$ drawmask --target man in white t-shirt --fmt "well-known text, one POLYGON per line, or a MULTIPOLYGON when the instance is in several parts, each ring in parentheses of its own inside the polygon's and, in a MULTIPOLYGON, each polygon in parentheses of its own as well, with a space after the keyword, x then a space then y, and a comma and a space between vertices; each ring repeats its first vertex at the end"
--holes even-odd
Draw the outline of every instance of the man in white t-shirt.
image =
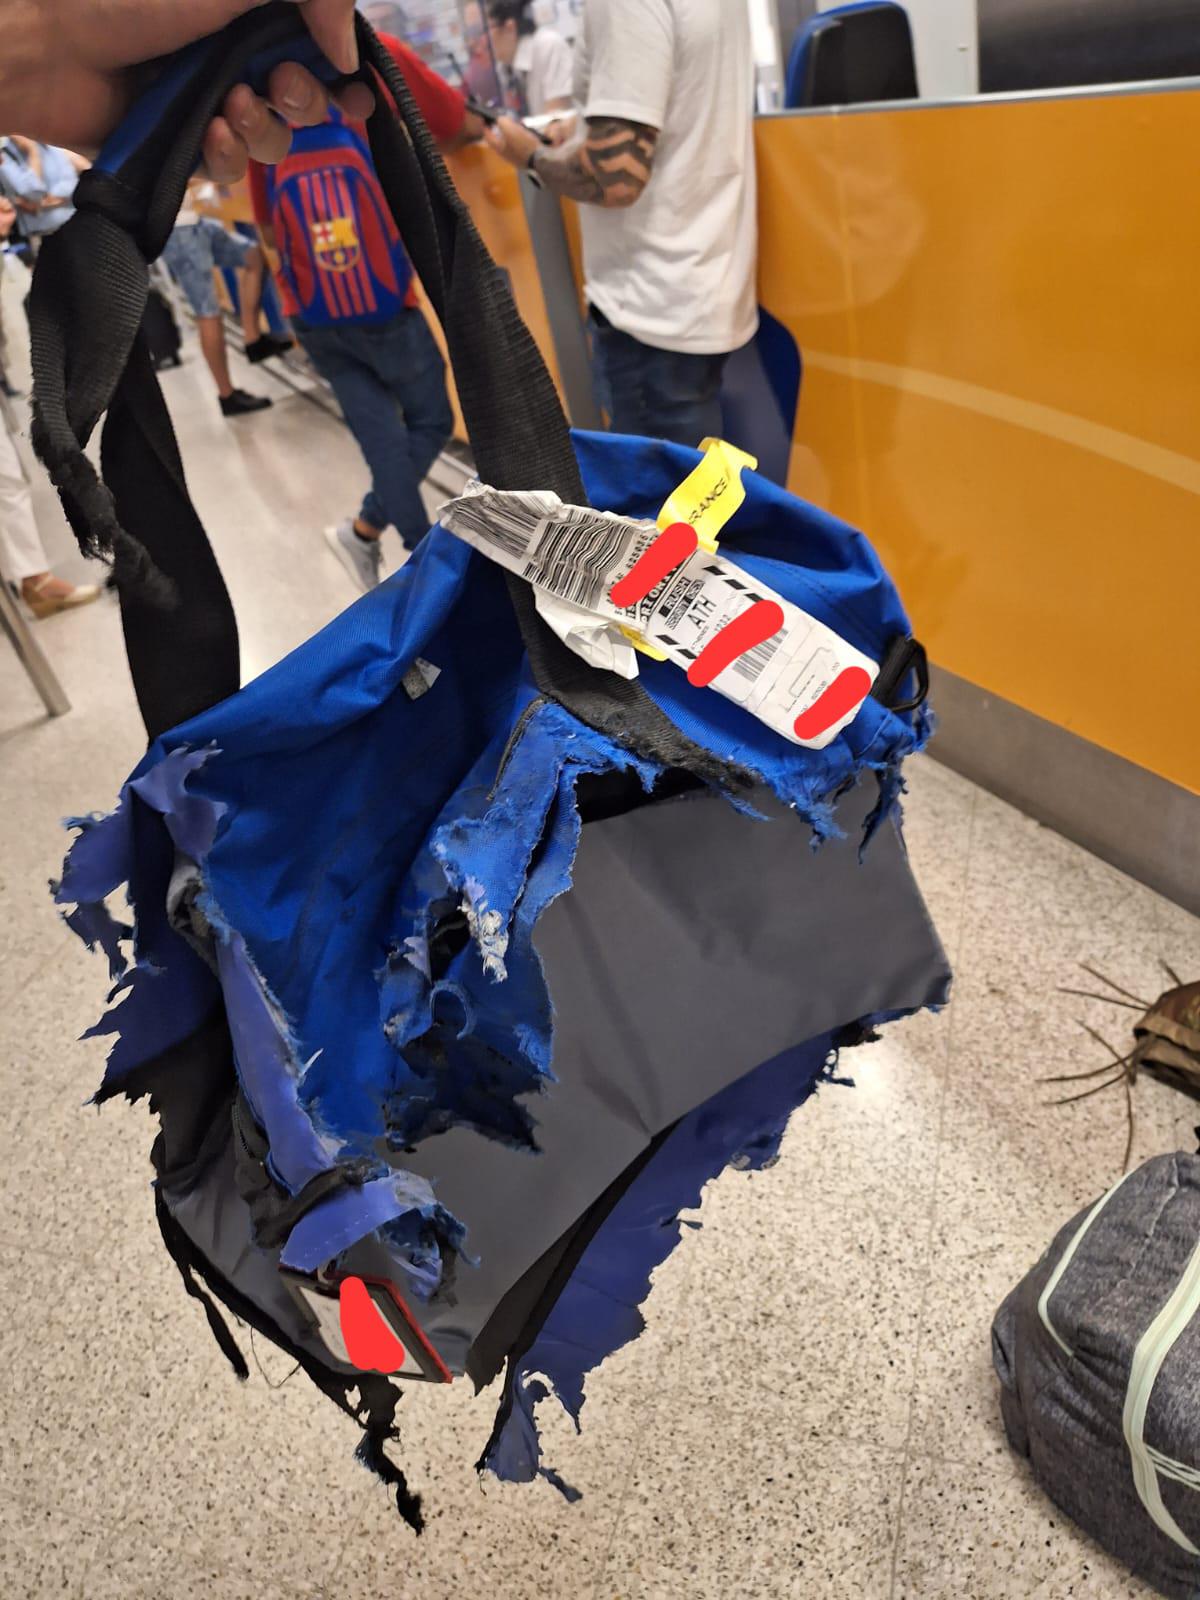
POLYGON ((554 191, 581 202, 585 273, 599 389, 614 430, 658 436, 693 445, 721 431, 720 384, 725 359, 757 331, 756 273, 757 235, 753 139, 754 75, 748 8, 731 0, 587 0, 576 49, 575 96, 584 118, 579 137, 559 150, 547 149, 509 118, 488 135, 494 147, 554 191))
POLYGON ((486 17, 495 59, 512 93, 512 107, 522 115, 539 116, 549 112, 570 110, 573 103, 574 64, 571 48, 554 28, 537 24, 531 12, 532 0, 485 0, 486 17))

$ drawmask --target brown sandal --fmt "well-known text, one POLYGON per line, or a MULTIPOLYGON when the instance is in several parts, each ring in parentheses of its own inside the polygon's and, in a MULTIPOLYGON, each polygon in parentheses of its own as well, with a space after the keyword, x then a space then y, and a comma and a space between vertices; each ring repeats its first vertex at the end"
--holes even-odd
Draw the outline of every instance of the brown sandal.
POLYGON ((26 580, 21 589, 22 598, 36 620, 42 620, 61 612, 77 608, 95 601, 100 595, 100 588, 95 585, 72 585, 52 573, 48 573, 36 580, 26 580))

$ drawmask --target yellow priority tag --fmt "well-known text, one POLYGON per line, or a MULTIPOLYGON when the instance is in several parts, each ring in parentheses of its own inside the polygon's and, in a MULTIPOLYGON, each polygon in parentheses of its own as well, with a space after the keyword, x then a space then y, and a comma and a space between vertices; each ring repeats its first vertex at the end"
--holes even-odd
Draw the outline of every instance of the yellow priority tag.
POLYGON ((635 647, 640 652, 657 661, 667 661, 669 658, 666 652, 651 644, 637 631, 627 625, 619 624, 620 631, 635 647))
MULTIPOLYGON (((745 500, 745 491, 740 477, 744 469, 756 470, 757 459, 723 440, 708 438, 700 443, 706 455, 693 471, 670 495, 657 519, 658 529, 663 530, 676 523, 687 523, 695 529, 700 547, 716 554, 720 532, 745 500)), ((667 654, 649 643, 633 628, 622 626, 621 630, 640 651, 656 660, 668 660, 667 654)))
POLYGON ((744 469, 756 470, 757 459, 723 440, 708 437, 700 445, 706 454, 696 468, 668 498, 657 520, 661 530, 675 523, 688 523, 695 529, 701 547, 715 554, 721 531, 745 500, 741 474, 744 469))

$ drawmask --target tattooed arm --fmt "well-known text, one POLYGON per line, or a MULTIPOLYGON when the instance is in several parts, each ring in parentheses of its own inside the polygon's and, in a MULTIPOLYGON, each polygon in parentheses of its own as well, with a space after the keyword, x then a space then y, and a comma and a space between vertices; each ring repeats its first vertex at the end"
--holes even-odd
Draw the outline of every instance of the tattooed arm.
POLYGON ((532 155, 531 168, 549 188, 576 201, 611 208, 630 206, 639 198, 651 176, 658 134, 654 128, 612 117, 588 119, 583 138, 556 151, 539 145, 532 155))
POLYGON ((567 146, 555 149, 542 145, 531 132, 511 119, 502 118, 488 137, 494 148, 516 166, 534 171, 548 189, 579 202, 610 208, 627 207, 637 202, 651 176, 658 134, 656 128, 612 117, 588 118, 583 135, 567 146))

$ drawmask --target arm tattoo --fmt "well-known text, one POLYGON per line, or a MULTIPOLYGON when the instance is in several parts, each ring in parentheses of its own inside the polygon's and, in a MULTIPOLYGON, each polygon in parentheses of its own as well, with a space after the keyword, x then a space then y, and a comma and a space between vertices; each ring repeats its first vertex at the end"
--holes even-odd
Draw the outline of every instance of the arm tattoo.
POLYGON ((630 206, 638 199, 650 178, 659 131, 650 127, 616 118, 589 118, 584 139, 560 150, 538 149, 532 165, 547 187, 579 202, 613 208, 630 206))

